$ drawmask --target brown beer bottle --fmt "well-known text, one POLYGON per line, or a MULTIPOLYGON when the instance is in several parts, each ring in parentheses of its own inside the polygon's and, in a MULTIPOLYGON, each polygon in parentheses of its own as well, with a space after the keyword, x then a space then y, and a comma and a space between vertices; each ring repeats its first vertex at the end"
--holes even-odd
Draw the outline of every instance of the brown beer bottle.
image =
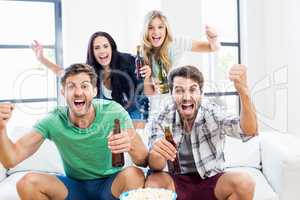
POLYGON ((161 63, 157 66, 159 66, 158 77, 157 76, 159 83, 159 90, 160 94, 165 94, 169 92, 168 80, 167 79, 167 74, 161 62, 158 63, 161 63))
MULTIPOLYGON (((174 161, 167 160, 168 169, 170 173, 177 174, 181 172, 180 168, 180 164, 178 158, 178 154, 177 154, 174 160, 174 161)), ((170 129, 168 126, 164 128, 164 131, 165 139, 169 142, 177 149, 177 146, 173 139, 173 137, 170 129)))
POLYGON ((135 61, 135 67, 136 67, 135 71, 137 80, 143 79, 142 78, 140 71, 140 68, 144 66, 144 61, 142 56, 141 53, 140 48, 142 47, 139 45, 137 45, 137 51, 135 61))
MULTIPOLYGON (((118 154, 112 153, 112 166, 115 167, 120 167, 124 166, 124 153, 116 153, 118 154)), ((114 122, 113 134, 119 134, 121 132, 120 127, 120 123, 119 119, 115 119, 114 122)))

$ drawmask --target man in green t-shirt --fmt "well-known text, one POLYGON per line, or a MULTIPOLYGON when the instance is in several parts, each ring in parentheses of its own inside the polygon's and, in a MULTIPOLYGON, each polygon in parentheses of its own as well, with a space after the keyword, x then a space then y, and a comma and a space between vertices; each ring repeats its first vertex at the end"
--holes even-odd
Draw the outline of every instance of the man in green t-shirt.
POLYGON ((50 199, 61 200, 65 199, 72 200, 82 200, 86 199, 93 200, 112 200, 117 199, 122 192, 144 186, 144 173, 139 169, 135 167, 130 167, 123 169, 120 167, 112 167, 112 153, 119 153, 128 152, 131 158, 136 165, 145 165, 148 151, 141 139, 135 131, 129 116, 127 112, 116 102, 105 100, 93 100, 97 93, 97 76, 93 68, 85 64, 74 64, 65 70, 65 73, 61 80, 62 88, 62 95, 66 98, 67 106, 59 106, 51 112, 44 118, 35 124, 33 130, 21 138, 14 144, 8 137, 6 131, 7 122, 11 116, 14 106, 9 103, 0 104, 0 162, 7 168, 11 168, 27 158, 37 151, 45 139, 50 139, 55 143, 61 156, 65 172, 65 176, 60 176, 38 173, 30 173, 24 176, 17 184, 18 193, 22 200, 33 200, 50 199), (112 134, 115 119, 119 119, 121 126, 121 134, 112 134))

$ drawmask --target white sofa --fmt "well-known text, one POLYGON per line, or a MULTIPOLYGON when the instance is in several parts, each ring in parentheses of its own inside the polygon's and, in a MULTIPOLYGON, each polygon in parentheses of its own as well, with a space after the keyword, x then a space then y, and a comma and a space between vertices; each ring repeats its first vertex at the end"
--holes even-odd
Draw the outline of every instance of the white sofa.
MULTIPOLYGON (((290 135, 276 132, 262 132, 259 137, 254 138, 245 143, 232 138, 227 138, 225 149, 226 165, 226 170, 236 170, 248 172, 254 178, 256 182, 255 200, 300 200, 300 195, 299 184, 297 184, 300 179, 300 139, 294 137, 290 135)), ((27 160, 21 163, 13 169, 7 171, 0 165, 0 200, 15 200, 19 199, 16 190, 16 183, 22 176, 30 171, 39 171, 51 173, 64 173, 59 156, 53 143, 47 140, 34 155, 27 160)), ((15 141, 24 132, 29 129, 16 126, 9 136, 15 141)), ((147 137, 143 130, 138 130, 145 143, 147 143, 147 137)), ((130 166, 130 160, 126 156, 126 164, 130 166)))

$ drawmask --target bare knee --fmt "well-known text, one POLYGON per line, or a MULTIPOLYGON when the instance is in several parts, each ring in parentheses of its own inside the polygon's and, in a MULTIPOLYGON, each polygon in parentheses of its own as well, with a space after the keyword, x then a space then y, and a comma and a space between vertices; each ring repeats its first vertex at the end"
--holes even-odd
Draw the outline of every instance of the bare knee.
POLYGON ((236 180, 234 184, 235 191, 240 194, 242 195, 243 194, 248 195, 252 195, 254 194, 255 186, 255 182, 252 178, 251 176, 246 173, 240 173, 236 180))
POLYGON ((136 167, 130 166, 132 167, 128 167, 122 171, 120 175, 127 181, 125 182, 134 182, 136 185, 136 187, 144 187, 145 179, 145 178, 144 174, 142 170, 136 167))
POLYGON ((145 187, 156 188, 162 188, 169 189, 175 191, 175 186, 172 177, 168 174, 164 172, 156 172, 158 173, 153 173, 147 177, 145 185, 145 187))
POLYGON ((140 169, 136 167, 127 167, 118 174, 114 181, 113 181, 111 190, 113 195, 116 197, 120 195, 122 192, 127 191, 132 189, 143 188, 144 186, 145 181, 145 177, 143 171, 140 169))
POLYGON ((38 185, 39 181, 38 174, 33 173, 29 173, 25 175, 17 182, 17 189, 18 191, 22 191, 26 189, 32 189, 36 187, 38 185))

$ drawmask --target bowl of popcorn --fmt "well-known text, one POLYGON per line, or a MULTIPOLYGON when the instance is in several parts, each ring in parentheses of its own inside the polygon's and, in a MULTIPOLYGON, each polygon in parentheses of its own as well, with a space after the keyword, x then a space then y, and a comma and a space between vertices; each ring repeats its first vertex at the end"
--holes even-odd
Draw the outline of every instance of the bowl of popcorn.
POLYGON ((170 190, 158 188, 143 188, 145 189, 140 189, 132 190, 125 192, 122 193, 120 197, 120 200, 176 200, 177 195, 176 194, 176 193, 170 190))

